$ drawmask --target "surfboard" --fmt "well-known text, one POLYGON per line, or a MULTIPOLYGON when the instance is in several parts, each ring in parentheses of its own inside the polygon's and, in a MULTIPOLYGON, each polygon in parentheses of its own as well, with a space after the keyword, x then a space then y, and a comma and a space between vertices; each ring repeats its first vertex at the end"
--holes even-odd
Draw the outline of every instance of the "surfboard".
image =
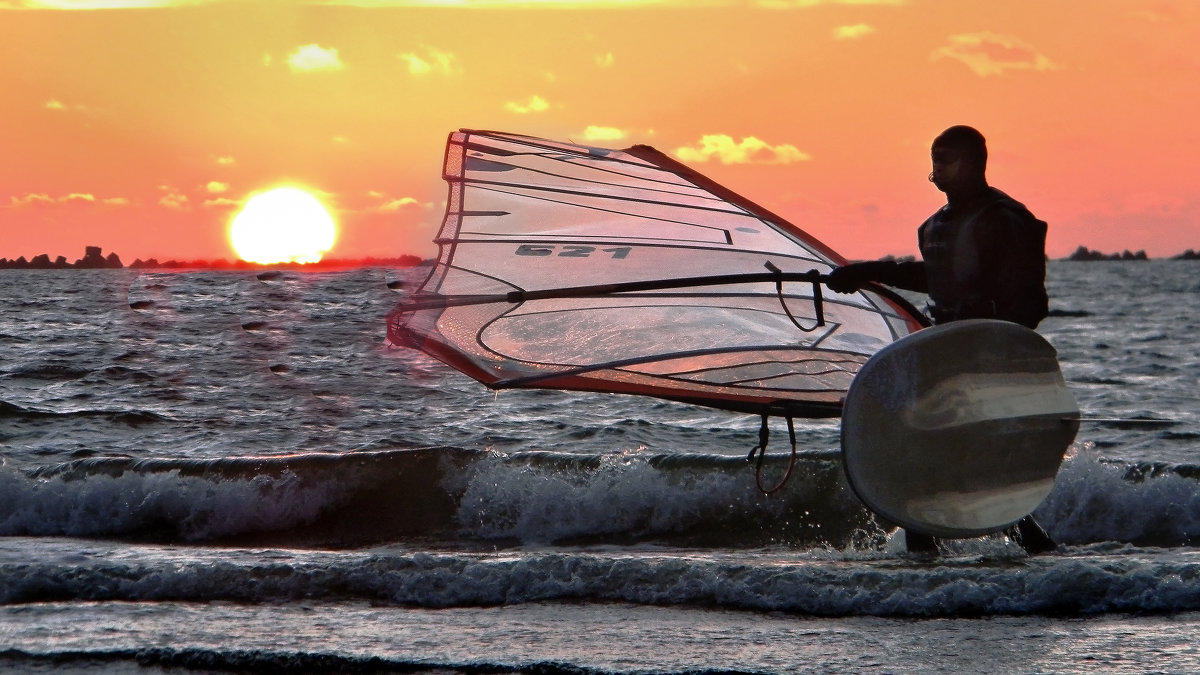
POLYGON ((970 320, 950 323, 915 332, 879 350, 864 364, 846 392, 841 429, 842 459, 847 480, 858 497, 880 517, 902 527, 938 537, 961 538, 980 536, 1004 529, 1032 512, 1049 495, 1066 450, 1074 440, 1079 426, 1079 407, 1064 381, 1054 348, 1039 334, 1015 323, 993 320, 970 320))

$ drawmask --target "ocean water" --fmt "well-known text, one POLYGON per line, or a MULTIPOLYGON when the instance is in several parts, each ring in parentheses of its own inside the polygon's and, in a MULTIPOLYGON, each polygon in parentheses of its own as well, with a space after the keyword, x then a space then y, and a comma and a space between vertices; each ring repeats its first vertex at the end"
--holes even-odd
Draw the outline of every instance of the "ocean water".
MULTIPOLYGON (((0 672, 462 672, 466 673, 889 672, 1184 672, 1200 670, 1200 360, 1192 338, 1200 327, 1200 267, 1189 261, 1054 263, 1049 267, 1053 315, 1038 329, 1059 350, 1063 371, 1086 416, 1050 496, 1035 514, 1061 546, 1033 558, 1001 536, 947 542, 937 558, 909 558, 901 538, 857 502, 840 473, 837 419, 799 423, 802 459, 788 487, 769 498, 758 494, 746 453, 757 441, 757 418, 638 397, 539 391, 492 392, 419 353, 386 346, 384 318, 399 299, 410 269, 371 269, 322 273, 276 272, 0 271, 0 615, 0 672)), ((779 441, 766 471, 783 471, 783 443, 779 441)))

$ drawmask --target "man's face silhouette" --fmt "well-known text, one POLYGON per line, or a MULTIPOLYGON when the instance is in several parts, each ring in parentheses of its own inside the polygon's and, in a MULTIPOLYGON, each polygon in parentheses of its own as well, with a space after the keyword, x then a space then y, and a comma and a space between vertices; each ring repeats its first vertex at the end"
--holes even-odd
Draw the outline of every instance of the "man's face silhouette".
POLYGON ((929 179, 939 190, 948 194, 971 192, 985 182, 981 165, 966 148, 956 144, 938 143, 933 146, 931 151, 932 169, 929 179))
POLYGON ((965 172, 964 154, 961 149, 948 145, 935 145, 931 150, 932 168, 930 179, 940 191, 946 192, 953 189, 963 183, 963 176, 965 172))

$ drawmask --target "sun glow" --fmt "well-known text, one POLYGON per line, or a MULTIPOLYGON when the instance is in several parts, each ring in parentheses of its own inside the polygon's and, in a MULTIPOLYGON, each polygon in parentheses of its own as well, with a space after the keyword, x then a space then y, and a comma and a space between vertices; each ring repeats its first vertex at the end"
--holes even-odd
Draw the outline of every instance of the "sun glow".
POLYGON ((311 263, 319 262, 324 254, 332 248, 338 230, 332 217, 318 199, 303 189, 288 186, 275 188, 252 196, 231 222, 229 230, 230 243, 240 258, 245 261, 263 264, 286 262, 311 263))

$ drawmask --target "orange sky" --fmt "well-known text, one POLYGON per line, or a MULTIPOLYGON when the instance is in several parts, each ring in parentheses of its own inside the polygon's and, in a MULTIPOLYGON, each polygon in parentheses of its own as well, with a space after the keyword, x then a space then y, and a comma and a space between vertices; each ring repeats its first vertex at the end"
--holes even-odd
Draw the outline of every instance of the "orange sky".
POLYGON ((280 2, 269 0, 0 0, 0 257, 63 255, 74 261, 88 243, 133 258, 235 258, 226 235, 229 220, 248 196, 283 182, 307 186, 333 208, 342 233, 329 257, 429 255, 446 194, 439 169, 446 133, 461 127, 495 129, 615 147, 648 142, 814 233, 851 259, 916 253, 915 228, 943 199, 927 180, 929 140, 949 124, 972 124, 990 140, 989 179, 1050 223, 1048 253, 1060 258, 1081 244, 1104 251, 1144 249, 1153 257, 1200 247, 1200 113, 1200 4, 1187 0, 979 0, 763 0, 555 2, 437 1, 280 2))

